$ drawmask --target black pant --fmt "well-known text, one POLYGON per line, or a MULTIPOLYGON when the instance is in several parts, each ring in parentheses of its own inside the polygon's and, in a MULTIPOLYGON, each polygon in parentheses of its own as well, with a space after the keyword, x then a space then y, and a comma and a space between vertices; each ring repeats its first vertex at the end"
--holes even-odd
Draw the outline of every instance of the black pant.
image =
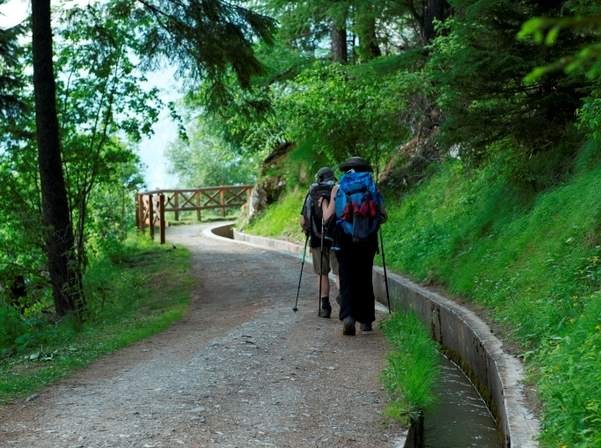
POLYGON ((373 262, 377 247, 377 243, 372 242, 364 243, 355 243, 348 241, 338 245, 340 249, 336 253, 339 264, 341 303, 340 314, 340 321, 349 316, 362 323, 372 323, 375 319, 375 298, 373 290, 372 276, 373 262))

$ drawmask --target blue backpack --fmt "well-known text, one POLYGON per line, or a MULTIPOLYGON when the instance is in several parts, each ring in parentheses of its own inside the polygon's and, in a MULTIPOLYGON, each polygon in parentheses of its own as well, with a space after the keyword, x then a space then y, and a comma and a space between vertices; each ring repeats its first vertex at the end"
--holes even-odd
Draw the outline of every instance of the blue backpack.
POLYGON ((341 178, 335 200, 336 224, 346 234, 352 236, 353 242, 360 242, 367 241, 370 237, 378 232, 382 219, 382 209, 383 201, 370 172, 357 172, 350 170, 341 178))

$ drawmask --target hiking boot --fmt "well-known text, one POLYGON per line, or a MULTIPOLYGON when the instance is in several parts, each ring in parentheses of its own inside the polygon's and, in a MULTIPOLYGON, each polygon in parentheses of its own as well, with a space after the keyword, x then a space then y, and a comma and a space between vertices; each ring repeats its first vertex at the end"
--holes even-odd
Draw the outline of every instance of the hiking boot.
POLYGON ((366 332, 374 331, 373 330, 372 324, 371 322, 369 323, 360 323, 360 327, 361 331, 366 332))
POLYGON ((343 335, 353 336, 356 334, 355 321, 352 317, 348 316, 343 321, 343 335))
POLYGON ((330 318, 331 314, 332 308, 329 301, 329 298, 326 297, 321 299, 321 304, 318 315, 321 317, 326 318, 330 318))

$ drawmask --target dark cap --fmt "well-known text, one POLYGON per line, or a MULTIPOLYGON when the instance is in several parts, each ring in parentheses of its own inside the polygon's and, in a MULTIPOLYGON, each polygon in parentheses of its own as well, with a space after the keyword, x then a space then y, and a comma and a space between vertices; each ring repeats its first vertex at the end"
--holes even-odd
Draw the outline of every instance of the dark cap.
POLYGON ((352 157, 341 163, 339 167, 341 171, 346 172, 350 170, 354 170, 360 172, 372 172, 373 170, 368 161, 360 157, 352 157))
POLYGON ((323 167, 318 170, 318 171, 316 175, 316 178, 318 182, 322 182, 332 180, 336 180, 335 175, 332 169, 328 167, 323 167))

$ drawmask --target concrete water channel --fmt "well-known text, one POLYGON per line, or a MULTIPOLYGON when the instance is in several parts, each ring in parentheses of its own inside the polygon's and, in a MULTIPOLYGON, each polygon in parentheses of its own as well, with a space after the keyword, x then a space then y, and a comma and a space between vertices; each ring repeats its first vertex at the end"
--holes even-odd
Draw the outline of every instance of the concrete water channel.
POLYGON ((502 442, 502 438, 497 429, 496 422, 485 402, 462 370, 453 362, 441 354, 441 380, 435 391, 437 402, 432 409, 426 411, 424 417, 424 448, 498 448, 502 442))
MULTIPOLYGON (((507 379, 516 379, 516 371, 511 371, 509 376, 504 373, 498 382, 502 383, 497 390, 486 390, 487 400, 484 399, 470 378, 457 364, 441 354, 441 380, 436 389, 437 403, 433 408, 425 412, 422 429, 412 429, 404 447, 453 448, 496 448, 501 446, 536 447, 535 436, 539 424, 532 413, 523 411, 521 396, 517 407, 511 402, 494 400, 495 394, 507 392, 514 393, 519 384, 512 384, 507 387, 507 379), (527 417, 523 425, 517 427, 512 419, 507 418, 516 410, 527 417), (490 404, 494 406, 492 410, 490 404)), ((232 231, 231 227, 222 227, 213 230, 220 236, 236 239, 248 243, 297 255, 302 248, 293 243, 252 236, 232 231)), ((433 336, 445 350, 450 349, 468 369, 471 377, 480 383, 481 391, 483 387, 483 379, 490 373, 471 370, 475 364, 469 360, 462 358, 452 341, 450 347, 442 343, 443 336, 447 339, 449 328, 445 330, 441 320, 441 311, 431 307, 428 311, 435 317, 431 320, 433 336)), ((398 306, 402 298, 396 290, 395 304, 397 309, 414 308, 405 306, 398 306)), ((462 333, 467 345, 473 341, 465 336, 465 328, 457 326, 457 332, 462 333)), ((487 342, 483 340, 480 345, 471 348, 480 352, 487 342)), ((375 274, 375 290, 382 289, 375 274)), ((498 362, 504 360, 498 357, 494 359, 498 362)))

